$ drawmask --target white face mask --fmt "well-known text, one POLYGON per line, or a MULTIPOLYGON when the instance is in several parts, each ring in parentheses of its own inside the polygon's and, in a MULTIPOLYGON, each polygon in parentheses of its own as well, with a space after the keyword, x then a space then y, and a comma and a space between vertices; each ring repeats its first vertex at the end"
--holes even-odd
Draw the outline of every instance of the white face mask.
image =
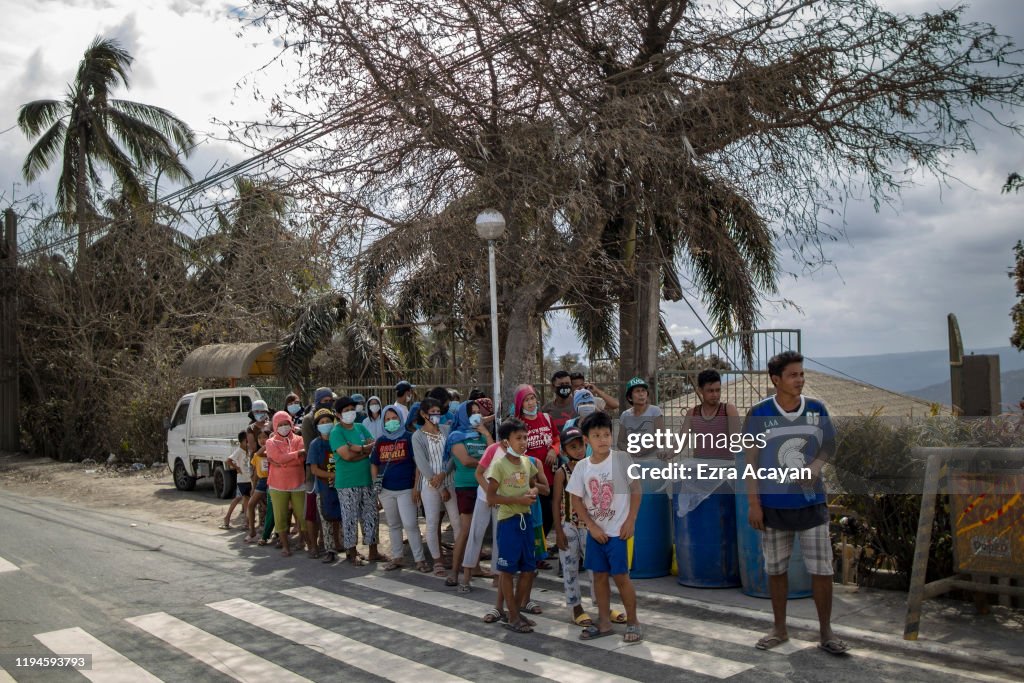
POLYGON ((356 407, 357 414, 359 412, 363 412, 364 408, 365 407, 361 404, 358 404, 356 407))
POLYGON ((301 409, 301 405, 297 403, 292 403, 287 408, 287 412, 293 416, 297 414, 301 409))
POLYGON ((352 410, 348 410, 341 414, 341 419, 343 423, 348 424, 353 424, 356 418, 356 411, 352 410))
POLYGON ((280 436, 284 437, 288 436, 291 432, 292 428, 290 425, 283 425, 278 427, 276 431, 280 436))
POLYGON ((578 406, 577 412, 580 417, 584 417, 591 414, 595 412, 596 408, 595 404, 582 404, 578 406))
POLYGON ((515 457, 522 457, 524 454, 517 452, 507 441, 504 446, 506 453, 515 457))
POLYGON ((379 413, 381 408, 380 405, 376 404, 370 404, 369 407, 369 413, 375 415, 379 413))

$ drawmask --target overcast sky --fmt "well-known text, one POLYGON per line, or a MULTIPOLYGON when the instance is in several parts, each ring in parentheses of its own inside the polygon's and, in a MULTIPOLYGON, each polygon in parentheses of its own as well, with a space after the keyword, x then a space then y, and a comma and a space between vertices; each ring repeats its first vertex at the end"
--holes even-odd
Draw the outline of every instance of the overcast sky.
MULTIPOLYGON (((851 204, 847 210, 847 240, 826 246, 826 255, 835 265, 814 274, 784 280, 779 298, 793 300, 801 312, 766 304, 764 327, 801 327, 804 350, 810 356, 860 355, 943 348, 946 344, 946 313, 957 313, 967 347, 1005 346, 1010 333, 1009 310, 1014 300, 1012 283, 1007 276, 1015 241, 1024 237, 1021 219, 1024 197, 999 194, 1008 171, 1024 169, 1024 141, 992 127, 976 131, 979 153, 953 160, 953 172, 962 182, 943 187, 929 177, 904 194, 901 205, 875 212, 869 202, 851 204)), ((37 187, 25 188, 19 172, 29 144, 14 126, 19 104, 38 98, 60 98, 85 48, 96 34, 118 39, 136 59, 131 91, 120 96, 168 108, 202 133, 224 134, 213 121, 259 119, 265 110, 250 88, 252 75, 278 52, 270 35, 253 31, 242 32, 230 4, 213 0, 0 0, 0 16, 4 17, 4 38, 0 45, 0 159, 0 201, 38 190, 52 195, 55 174, 47 175, 37 187)), ((1017 38, 1024 36, 1024 4, 1017 0, 976 0, 968 12, 971 19, 993 23, 1001 33, 1017 38)), ((673 336, 703 341, 709 337, 691 310, 682 302, 664 305, 673 336)), ((245 152, 216 141, 202 146, 190 163, 199 178, 218 163, 241 161, 245 152)), ((952 4, 918 0, 883 0, 883 5, 898 11, 925 11, 952 4)), ((559 352, 579 350, 575 338, 556 317, 551 342, 559 352)), ((264 86, 280 76, 275 74, 260 79, 264 86)))

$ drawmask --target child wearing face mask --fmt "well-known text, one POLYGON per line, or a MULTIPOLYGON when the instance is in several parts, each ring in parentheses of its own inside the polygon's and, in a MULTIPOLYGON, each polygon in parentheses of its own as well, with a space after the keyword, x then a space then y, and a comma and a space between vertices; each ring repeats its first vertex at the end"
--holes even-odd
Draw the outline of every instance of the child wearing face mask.
POLYGON ((379 396, 374 395, 369 398, 366 404, 367 415, 361 422, 362 426, 366 429, 374 440, 380 438, 383 434, 383 425, 382 402, 379 396))
POLYGON ((329 441, 329 436, 335 425, 335 415, 332 409, 320 408, 310 419, 316 422, 317 437, 310 442, 306 461, 315 479, 316 504, 322 530, 325 553, 321 561, 325 563, 332 563, 336 561, 341 544, 339 536, 341 512, 338 498, 335 488, 335 467, 329 441))
POLYGON ((305 450, 301 437, 293 431, 292 417, 286 412, 280 411, 274 415, 272 423, 274 432, 267 441, 265 447, 267 458, 271 466, 268 478, 269 493, 274 505, 274 515, 275 529, 281 539, 282 555, 287 557, 291 555, 288 536, 289 512, 289 501, 301 528, 305 530, 305 450))
POLYGON ((354 400, 349 396, 344 396, 336 400, 334 409, 340 420, 331 431, 329 438, 330 445, 335 461, 335 483, 342 512, 342 525, 347 562, 355 566, 364 566, 364 562, 357 552, 357 532, 361 521, 364 543, 369 546, 368 560, 374 562, 385 559, 378 551, 377 540, 379 517, 376 497, 373 492, 371 469, 369 458, 375 440, 364 426, 356 422, 357 413, 354 400))
MULTIPOLYGON (((532 385, 520 385, 515 393, 514 402, 515 416, 527 425, 527 448, 526 455, 535 458, 540 462, 546 483, 553 479, 553 470, 559 455, 559 437, 551 417, 539 410, 539 402, 532 385)), ((537 558, 537 569, 552 569, 545 560, 546 556, 545 540, 554 525, 551 509, 550 495, 542 494, 538 502, 540 519, 533 520, 538 526, 539 546, 540 554, 537 558)), ((532 613, 540 614, 539 607, 532 613)))
POLYGON ((293 422, 293 426, 297 428, 301 427, 304 412, 300 397, 294 393, 289 393, 285 400, 285 410, 289 415, 293 422))
POLYGON ((454 481, 459 520, 458 525, 452 524, 456 531, 456 540, 453 551, 452 573, 446 581, 446 585, 457 584, 459 592, 466 593, 471 590, 470 580, 474 564, 466 566, 463 561, 476 504, 477 490, 476 469, 485 451, 494 442, 483 422, 480 409, 473 400, 460 405, 452 424, 452 429, 446 441, 444 453, 445 471, 450 460, 454 465, 454 481), (464 579, 460 584, 457 579, 461 564, 465 574, 464 579))

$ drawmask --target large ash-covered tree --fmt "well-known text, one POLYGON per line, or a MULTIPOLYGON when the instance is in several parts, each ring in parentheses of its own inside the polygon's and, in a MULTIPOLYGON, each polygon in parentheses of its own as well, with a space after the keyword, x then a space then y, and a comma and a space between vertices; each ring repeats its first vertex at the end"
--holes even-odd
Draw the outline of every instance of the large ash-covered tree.
POLYGON ((657 355, 658 305, 662 296, 680 297, 687 279, 703 299, 719 332, 754 328, 762 296, 775 291, 782 248, 812 264, 821 258, 821 243, 842 230, 819 219, 853 194, 883 201, 896 197, 910 168, 943 175, 951 154, 973 150, 971 130, 976 114, 1020 104, 1024 85, 1017 51, 989 25, 965 23, 961 9, 911 17, 886 11, 874 0, 762 0, 710 3, 681 0, 460 0, 448 3, 401 0, 324 3, 313 0, 256 0, 260 26, 282 32, 304 69, 292 88, 272 103, 276 121, 324 132, 290 165, 305 192, 346 229, 360 230, 371 246, 351 264, 365 294, 424 317, 441 307, 466 315, 486 311, 485 249, 471 232, 472 218, 485 205, 501 209, 510 223, 498 261, 505 387, 529 379, 540 317, 559 300, 583 304, 578 329, 605 347, 619 346, 623 373, 652 374, 657 355))

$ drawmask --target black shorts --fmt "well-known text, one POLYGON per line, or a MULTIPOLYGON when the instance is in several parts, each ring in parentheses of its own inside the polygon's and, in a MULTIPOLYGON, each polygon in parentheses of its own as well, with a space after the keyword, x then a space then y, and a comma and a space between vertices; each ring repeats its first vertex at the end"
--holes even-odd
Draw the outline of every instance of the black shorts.
POLYGON ((456 497, 458 510, 459 514, 472 515, 475 508, 477 496, 477 486, 470 487, 456 487, 456 497))
POLYGON ((247 497, 251 495, 252 486, 250 482, 237 482, 237 495, 240 496, 247 497))

